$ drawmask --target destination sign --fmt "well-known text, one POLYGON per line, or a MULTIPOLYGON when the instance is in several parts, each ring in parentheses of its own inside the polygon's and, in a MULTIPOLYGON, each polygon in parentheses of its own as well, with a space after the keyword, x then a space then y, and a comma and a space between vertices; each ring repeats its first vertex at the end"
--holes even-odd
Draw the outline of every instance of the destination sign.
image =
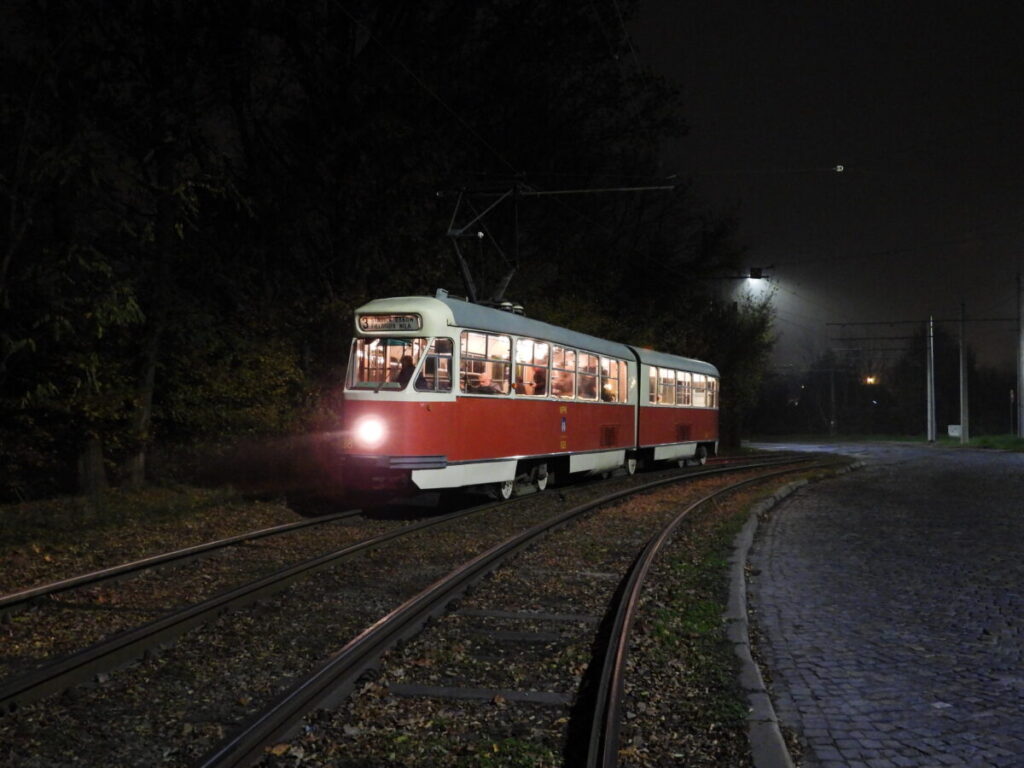
POLYGON ((420 314, 367 314, 359 316, 359 327, 362 332, 369 332, 416 331, 422 329, 422 322, 420 314))

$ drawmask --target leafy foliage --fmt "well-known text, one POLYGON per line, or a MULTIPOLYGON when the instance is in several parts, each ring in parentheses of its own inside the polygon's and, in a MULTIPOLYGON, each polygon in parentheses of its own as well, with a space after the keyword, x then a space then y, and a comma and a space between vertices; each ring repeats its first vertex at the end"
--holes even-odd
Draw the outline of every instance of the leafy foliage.
MULTIPOLYGON (((454 1, 294 4, 264 0, 229 5, 167 0, 110 7, 100 0, 72 0, 57 7, 43 0, 13 0, 0 11, 0 63, 9 87, 0 98, 0 227, 5 244, 0 265, 0 458, 6 479, 0 495, 18 498, 72 489, 87 444, 102 443, 107 471, 124 478, 142 473, 148 448, 159 442, 287 433, 318 407, 315 392, 332 393, 345 362, 352 309, 374 296, 426 293, 461 284, 443 229, 453 202, 436 191, 468 187, 506 188, 514 178, 538 189, 639 185, 657 178, 660 141, 685 132, 677 98, 663 81, 631 63, 617 16, 599 5, 493 0, 468 6, 454 1)), ((670 192, 525 199, 496 211, 486 222, 503 252, 481 247, 472 253, 479 274, 497 257, 496 275, 516 268, 512 290, 534 316, 590 332, 718 361, 736 353, 727 370, 752 377, 734 331, 752 324, 749 337, 764 341, 764 310, 710 308, 705 277, 734 268, 743 254, 732 244, 730 224, 701 209, 683 185, 670 192)), ((618 3, 628 17, 636 3, 618 3)))

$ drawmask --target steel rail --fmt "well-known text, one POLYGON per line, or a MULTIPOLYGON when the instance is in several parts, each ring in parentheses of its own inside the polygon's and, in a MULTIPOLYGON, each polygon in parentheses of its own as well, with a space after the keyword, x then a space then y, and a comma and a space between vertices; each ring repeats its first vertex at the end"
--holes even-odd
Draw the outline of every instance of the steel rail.
POLYGON ((382 652, 400 640, 413 636, 430 618, 440 615, 451 601, 462 595, 470 586, 494 570, 509 557, 547 533, 596 508, 620 499, 662 486, 699 477, 739 471, 748 468, 730 466, 677 475, 612 493, 571 508, 504 541, 464 563, 366 628, 307 676, 271 703, 197 763, 195 768, 232 768, 249 765, 257 760, 268 743, 287 734, 305 715, 321 703, 338 701, 353 689, 360 675, 373 666, 382 652))
POLYGON ((290 523, 240 534, 234 536, 148 557, 0 596, 0 614, 22 608, 31 601, 177 561, 186 562, 207 552, 243 542, 280 534, 310 526, 319 525, 360 514, 362 510, 349 510, 318 518, 290 523))
POLYGON ((170 613, 138 627, 123 631, 97 644, 63 657, 19 677, 5 681, 0 686, 0 716, 21 706, 90 679, 93 675, 113 669, 143 655, 146 650, 168 642, 194 627, 226 611, 241 607, 280 591, 296 580, 333 566, 339 560, 408 534, 494 508, 497 504, 489 503, 408 525, 401 528, 307 560, 221 593, 201 602, 170 613))
MULTIPOLYGON (((262 578, 223 592, 199 603, 172 612, 145 624, 116 634, 99 643, 55 660, 20 676, 0 681, 0 716, 52 694, 89 680, 95 675, 112 670, 142 656, 148 650, 171 641, 193 628, 226 611, 239 608, 282 590, 295 580, 333 566, 336 561, 410 533, 494 508, 500 504, 488 503, 403 527, 397 530, 285 568, 262 578)), ((737 470, 736 466, 677 475, 663 482, 670 482, 700 475, 737 470)), ((287 525, 293 528, 316 523, 315 519, 287 525)), ((99 572, 105 578, 114 578, 113 569, 99 572)), ((326 522, 338 518, 330 516, 321 520, 326 522)), ((338 515, 355 514, 359 511, 349 511, 338 515)), ((268 535, 277 529, 267 529, 268 535)), ((179 551, 190 552, 196 548, 179 551)))
MULTIPOLYGON (((310 526, 319 525, 360 514, 362 510, 355 509, 307 520, 276 526, 147 557, 34 587, 28 588, 0 596, 0 618, 6 613, 22 609, 30 602, 46 597, 178 561, 186 562, 207 552, 247 541, 280 534, 310 526)), ((723 459, 710 460, 716 464, 729 462, 729 458, 723 459)), ((743 457, 747 460, 755 457, 743 457)))
POLYGON ((630 635, 647 575, 658 555, 680 524, 695 510, 715 499, 745 486, 756 484, 777 476, 829 466, 839 462, 818 462, 809 465, 778 470, 743 480, 713 492, 686 507, 649 540, 632 565, 626 579, 611 628, 596 691, 585 766, 589 768, 615 768, 618 764, 619 729, 630 635))

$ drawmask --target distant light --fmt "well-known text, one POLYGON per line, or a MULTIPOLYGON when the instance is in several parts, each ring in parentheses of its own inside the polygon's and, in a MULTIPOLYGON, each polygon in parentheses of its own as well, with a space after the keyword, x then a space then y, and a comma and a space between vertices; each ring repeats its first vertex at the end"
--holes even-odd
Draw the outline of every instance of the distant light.
POLYGON ((835 166, 834 166, 833 170, 837 173, 841 173, 844 172, 845 168, 843 165, 839 164, 835 166))
POLYGON ((864 377, 864 384, 869 385, 877 385, 879 382, 879 377, 873 375, 869 375, 864 377))

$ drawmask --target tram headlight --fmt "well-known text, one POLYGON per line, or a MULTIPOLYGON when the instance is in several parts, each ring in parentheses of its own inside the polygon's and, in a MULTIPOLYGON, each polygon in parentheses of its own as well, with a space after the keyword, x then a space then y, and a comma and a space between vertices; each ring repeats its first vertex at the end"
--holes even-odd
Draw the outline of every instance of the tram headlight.
POLYGON ((357 443, 362 446, 368 448, 374 448, 380 445, 383 441, 386 434, 386 430, 384 422, 380 419, 375 417, 367 417, 356 423, 354 427, 354 437, 357 443))

